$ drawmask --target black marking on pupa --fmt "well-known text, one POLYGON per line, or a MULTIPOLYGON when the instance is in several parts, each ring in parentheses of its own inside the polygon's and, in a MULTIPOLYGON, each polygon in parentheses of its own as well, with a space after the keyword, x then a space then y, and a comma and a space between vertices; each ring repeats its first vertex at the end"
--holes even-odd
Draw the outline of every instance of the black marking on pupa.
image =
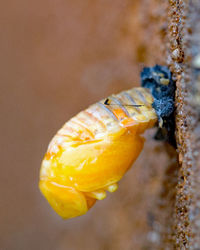
POLYGON ((169 70, 166 66, 155 65, 154 67, 145 67, 141 73, 141 83, 142 87, 150 89, 151 92, 154 98, 154 101, 152 105, 155 110, 157 114, 159 123, 159 127, 154 139, 161 140, 165 140, 175 147, 176 147, 175 133, 175 119, 174 115, 175 105, 175 84, 172 78, 171 72, 169 70))

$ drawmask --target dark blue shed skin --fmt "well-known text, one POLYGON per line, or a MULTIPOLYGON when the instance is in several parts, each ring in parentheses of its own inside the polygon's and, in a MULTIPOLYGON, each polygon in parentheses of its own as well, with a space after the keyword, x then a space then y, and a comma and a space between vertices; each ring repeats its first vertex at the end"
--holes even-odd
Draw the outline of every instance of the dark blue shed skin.
POLYGON ((141 73, 141 83, 142 87, 149 88, 154 98, 153 106, 157 113, 158 119, 160 125, 154 139, 161 140, 165 140, 175 147, 176 147, 175 134, 174 136, 175 128, 175 119, 174 115, 175 107, 175 83, 172 78, 172 75, 169 69, 165 66, 156 65, 153 67, 145 67, 141 73))

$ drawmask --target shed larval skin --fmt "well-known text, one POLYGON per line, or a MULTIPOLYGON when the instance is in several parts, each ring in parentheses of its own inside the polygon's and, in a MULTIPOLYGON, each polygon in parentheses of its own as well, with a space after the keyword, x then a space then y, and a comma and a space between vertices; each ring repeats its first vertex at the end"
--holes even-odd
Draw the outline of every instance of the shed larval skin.
POLYGON ((40 174, 40 181, 39 186, 41 191, 52 207, 62 218, 67 219, 85 214, 94 204, 98 200, 103 200, 106 196, 106 191, 113 192, 117 190, 118 182, 132 165, 140 153, 143 147, 144 139, 140 136, 145 130, 154 126, 157 121, 157 117, 154 109, 152 108, 153 98, 148 89, 142 88, 134 88, 109 97, 108 96, 107 101, 103 100, 91 106, 71 119, 59 130, 50 143, 42 163, 40 174))

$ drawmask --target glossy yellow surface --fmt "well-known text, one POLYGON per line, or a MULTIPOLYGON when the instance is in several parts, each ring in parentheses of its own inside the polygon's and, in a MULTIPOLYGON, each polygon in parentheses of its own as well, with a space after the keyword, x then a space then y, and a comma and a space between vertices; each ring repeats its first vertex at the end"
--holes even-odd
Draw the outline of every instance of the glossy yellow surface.
POLYGON ((103 200, 106 196, 106 191, 111 192, 116 191, 118 187, 117 183, 131 166, 140 153, 143 147, 144 140, 140 135, 145 129, 153 126, 157 119, 156 115, 151 106, 153 99, 147 91, 145 98, 149 104, 137 111, 129 110, 129 114, 132 112, 132 115, 127 115, 126 110, 125 111, 119 107, 112 107, 112 112, 115 116, 114 118, 100 106, 96 104, 91 106, 87 110, 80 113, 64 125, 51 142, 43 161, 40 174, 40 189, 52 207, 62 218, 67 219, 85 214, 94 204, 96 200, 103 200))

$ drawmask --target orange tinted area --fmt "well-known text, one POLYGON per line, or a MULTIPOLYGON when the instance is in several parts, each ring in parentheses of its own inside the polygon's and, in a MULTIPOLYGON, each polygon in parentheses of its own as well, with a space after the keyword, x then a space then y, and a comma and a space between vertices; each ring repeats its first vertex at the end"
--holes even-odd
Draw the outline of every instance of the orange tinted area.
POLYGON ((128 118, 124 119, 122 122, 121 120, 121 124, 122 124, 126 127, 130 127, 135 125, 138 123, 136 121, 131 118, 128 118))
POLYGON ((127 117, 127 116, 124 111, 120 108, 116 109, 113 109, 112 111, 118 120, 121 120, 127 117))
POLYGON ((55 183, 49 181, 45 181, 41 180, 39 184, 40 189, 43 194, 46 198, 52 207, 62 218, 66 219, 71 218, 85 214, 91 206, 95 203, 95 199, 87 198, 87 200, 84 194, 71 187, 59 185, 55 183))
POLYGON ((130 117, 128 117, 124 111, 120 108, 116 109, 112 110, 112 111, 116 117, 120 122, 120 124, 124 125, 126 127, 130 127, 138 124, 135 120, 130 117))
POLYGON ((49 149, 45 155, 46 160, 49 160, 54 158, 55 157, 59 157, 62 153, 63 150, 61 145, 56 145, 56 149, 58 150, 54 151, 50 149, 52 148, 49 149))

